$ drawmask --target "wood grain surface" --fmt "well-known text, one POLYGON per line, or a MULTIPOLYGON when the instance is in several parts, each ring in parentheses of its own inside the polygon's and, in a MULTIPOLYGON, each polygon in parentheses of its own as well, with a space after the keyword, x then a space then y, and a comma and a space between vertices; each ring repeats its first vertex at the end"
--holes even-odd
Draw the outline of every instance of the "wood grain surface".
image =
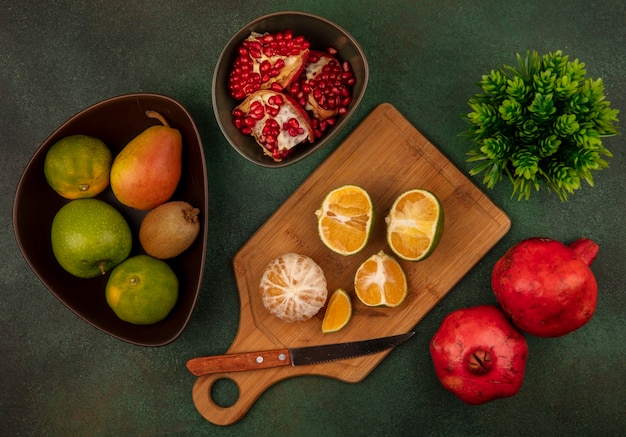
MULTIPOLYGON (((233 262, 240 298, 240 322, 238 331, 228 353, 233 353, 352 341, 403 333, 413 328, 510 229, 510 219, 390 104, 384 103, 373 110, 329 157, 302 184, 235 255, 233 262), (438 247, 431 257, 418 263, 400 261, 409 281, 409 295, 403 304, 396 308, 366 307, 355 297, 353 287, 354 275, 358 266, 368 257, 381 250, 392 254, 386 243, 384 219, 396 196, 411 188, 424 188, 433 192, 441 201, 445 216, 444 232, 438 247), (265 266, 273 259, 287 252, 301 253, 314 259, 324 271, 330 293, 337 288, 343 288, 350 293, 353 301, 353 318, 345 328, 336 333, 322 334, 321 327, 324 309, 315 317, 305 322, 287 323, 266 312, 257 289, 265 266), (376 217, 370 242, 361 253, 346 257, 330 252, 318 239, 315 212, 330 189, 349 183, 359 185, 368 191, 375 205, 376 217)), ((386 351, 374 355, 308 366, 292 366, 243 372, 214 374, 199 377, 193 386, 192 395, 196 408, 205 419, 219 425, 228 425, 241 419, 263 392, 272 385, 284 379, 300 375, 321 375, 356 384, 364 378, 392 351, 386 351), (211 397, 211 388, 216 381, 223 378, 232 379, 238 385, 239 397, 229 408, 217 405, 211 397)))

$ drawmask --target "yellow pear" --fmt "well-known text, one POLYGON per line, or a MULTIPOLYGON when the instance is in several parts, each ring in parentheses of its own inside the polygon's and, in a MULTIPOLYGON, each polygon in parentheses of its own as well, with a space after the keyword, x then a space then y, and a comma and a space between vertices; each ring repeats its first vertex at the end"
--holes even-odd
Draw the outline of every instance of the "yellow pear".
POLYGON ((150 110, 145 113, 149 117, 158 119, 162 124, 149 127, 129 142, 115 158, 111 167, 110 182, 113 193, 122 204, 141 210, 149 210, 167 201, 173 194, 180 179, 182 168, 182 137, 179 131, 169 126, 165 119, 158 113, 150 110))

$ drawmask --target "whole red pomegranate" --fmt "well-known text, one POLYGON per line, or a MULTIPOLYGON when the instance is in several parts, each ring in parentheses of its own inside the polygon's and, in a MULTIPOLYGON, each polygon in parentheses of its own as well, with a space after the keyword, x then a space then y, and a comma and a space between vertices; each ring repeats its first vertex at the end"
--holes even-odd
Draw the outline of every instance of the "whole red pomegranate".
POLYGON ((517 394, 523 381, 528 354, 528 346, 524 335, 513 326, 501 309, 493 305, 480 305, 473 307, 456 310, 445 317, 430 343, 430 352, 436 374, 444 387, 466 403, 476 405, 517 394))
POLYGON ((530 238, 511 247, 495 265, 492 274, 492 287, 499 303, 517 327, 533 335, 540 337, 558 337, 574 331, 588 322, 594 313, 596 305, 598 288, 594 275, 589 267, 597 255, 599 249, 597 244, 589 239, 581 238, 568 246, 558 241, 547 238, 530 238))

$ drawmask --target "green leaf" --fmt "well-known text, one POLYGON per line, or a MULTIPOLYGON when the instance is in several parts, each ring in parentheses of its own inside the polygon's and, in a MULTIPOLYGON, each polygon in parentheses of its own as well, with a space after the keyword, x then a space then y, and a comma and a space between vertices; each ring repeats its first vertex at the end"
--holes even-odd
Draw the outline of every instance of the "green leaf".
POLYGON ((515 169, 514 175, 528 179, 533 179, 538 170, 539 157, 533 150, 527 149, 521 149, 512 154, 511 158, 513 166, 515 169))
POLYGON ((536 92, 534 98, 532 102, 528 109, 529 112, 531 112, 531 118, 537 123, 544 123, 550 120, 552 116, 556 113, 557 109, 555 108, 551 93, 546 95, 536 92))
POLYGON ((585 63, 579 63, 578 59, 576 59, 572 62, 568 62, 566 66, 565 65, 565 70, 564 75, 569 75, 571 82, 582 82, 585 78, 586 74, 585 63))
POLYGON ((521 77, 517 76, 516 77, 507 81, 506 93, 512 100, 524 103, 529 99, 531 88, 526 86, 524 81, 521 77))
POLYGON ((567 137, 575 134, 579 129, 579 125, 576 119, 576 114, 564 114, 557 117, 556 121, 554 123, 553 127, 555 134, 561 137, 567 137))
POLYGON ((553 92, 557 78, 557 76, 551 68, 544 71, 539 72, 533 76, 533 80, 534 90, 538 93, 545 95, 551 94, 553 92))
POLYGON ((510 142, 507 138, 501 135, 498 135, 494 137, 485 138, 482 143, 481 152, 488 156, 492 160, 501 160, 509 155, 508 154, 511 147, 510 142))
POLYGON ((541 138, 538 143, 539 151, 539 156, 543 158, 544 157, 550 156, 558 151, 561 141, 556 135, 552 135, 541 138))
POLYGON ((585 64, 576 59, 572 61, 559 50, 541 56, 535 51, 528 51, 525 56, 516 53, 517 66, 504 65, 485 74, 477 84, 481 91, 469 99, 470 112, 461 116, 469 128, 462 134, 463 139, 472 143, 466 161, 474 164, 469 173, 473 176, 482 174, 484 184, 492 188, 506 176, 513 188, 512 197, 517 195, 519 200, 530 197, 532 191, 542 187, 558 195, 563 202, 579 188, 582 180, 594 186, 593 172, 608 167, 607 159, 613 156, 602 142, 603 138, 618 134, 618 110, 612 108, 606 98, 603 80, 586 78, 585 64))
POLYGON ((491 70, 490 75, 483 75, 480 85, 482 89, 487 95, 495 97, 497 99, 504 95, 507 85, 507 77, 502 71, 498 70, 491 70))
POLYGON ((511 99, 506 98, 501 104, 498 109, 502 119, 509 125, 514 125, 518 123, 523 122, 524 115, 524 108, 518 101, 511 99))
POLYGON ((552 70, 555 74, 559 76, 563 76, 565 70, 568 63, 568 56, 562 54, 561 49, 553 53, 551 52, 542 56, 542 66, 544 70, 552 70))
POLYGON ((564 76, 558 77, 555 81, 555 85, 554 89, 555 97, 559 100, 563 101, 568 99, 572 96, 578 91, 579 83, 575 81, 572 81, 570 76, 564 76))
POLYGON ((539 129, 538 124, 532 119, 526 119, 522 125, 517 126, 518 130, 516 132, 516 138, 522 145, 535 142, 539 137, 541 133, 539 129))

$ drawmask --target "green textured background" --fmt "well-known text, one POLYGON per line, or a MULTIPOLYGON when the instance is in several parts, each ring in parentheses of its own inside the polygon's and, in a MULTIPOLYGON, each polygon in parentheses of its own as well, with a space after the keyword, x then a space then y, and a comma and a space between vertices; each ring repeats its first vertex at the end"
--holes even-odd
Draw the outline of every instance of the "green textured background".
MULTIPOLYGON (((504 183, 486 194, 513 219, 510 233, 416 326, 417 336, 390 354, 361 384, 350 384, 319 377, 301 377, 282 382, 267 390, 240 422, 225 428, 206 422, 196 411, 190 394, 195 379, 185 369, 186 360, 196 355, 224 353, 231 344, 238 327, 238 297, 230 260, 236 251, 371 110, 384 101, 392 103, 461 170, 469 169, 458 133, 465 129, 460 117, 480 75, 504 63, 515 63, 515 52, 560 50, 586 63, 589 76, 604 78, 608 100, 626 118, 626 5, 622 0, 528 1, 320 1, 53 1, 45 2, 0 0, 0 260, 0 343, 1 347, 0 418, 4 435, 46 436, 311 435, 426 435, 430 436, 563 435, 624 435, 626 428, 626 301, 624 271, 625 156, 623 135, 604 140, 614 155, 609 169, 595 173, 596 188, 584 187, 565 204, 543 190, 522 203, 510 198, 510 186, 504 183), (181 101, 194 117, 204 141, 210 190, 209 246, 202 293, 188 328, 174 344, 159 348, 144 348, 123 343, 85 324, 57 301, 35 277, 18 251, 11 224, 12 203, 20 174, 39 145, 55 128, 78 111, 107 97, 133 92, 157 92, 181 101), (319 14, 343 26, 359 40, 368 58, 371 74, 367 93, 350 124, 329 146, 298 164, 277 171, 257 167, 241 158, 222 137, 212 112, 210 82, 220 50, 240 26, 265 13, 292 9, 319 14), (445 315, 458 308, 495 301, 489 285, 491 267, 510 245, 531 236, 547 236, 569 242, 583 235, 597 241, 602 249, 593 266, 600 288, 598 308, 589 325, 558 340, 528 337, 530 352, 525 383, 517 396, 476 407, 464 405, 440 386, 432 368, 427 344, 445 315)), ((218 396, 228 401, 234 396, 231 385, 217 385, 218 396)))

